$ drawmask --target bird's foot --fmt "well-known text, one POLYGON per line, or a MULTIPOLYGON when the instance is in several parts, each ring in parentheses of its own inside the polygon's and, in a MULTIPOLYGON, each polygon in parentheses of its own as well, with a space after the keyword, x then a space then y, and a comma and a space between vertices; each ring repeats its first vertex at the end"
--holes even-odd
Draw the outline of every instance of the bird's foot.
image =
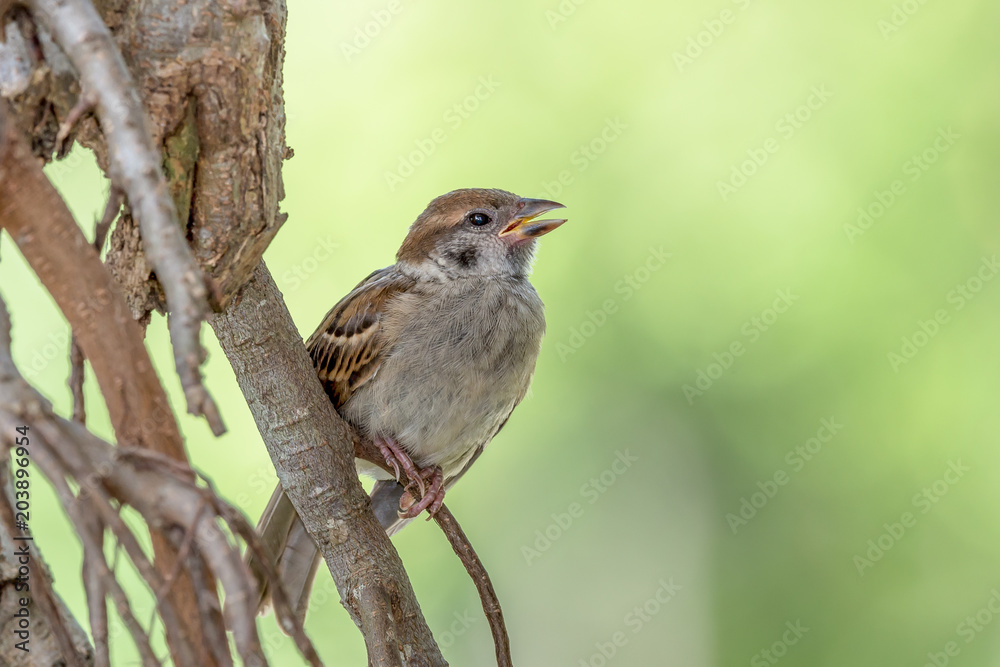
POLYGON ((391 438, 376 436, 374 442, 384 457, 386 462, 393 470, 397 482, 401 482, 400 468, 412 482, 416 481, 423 495, 425 490, 421 469, 417 468, 406 452, 391 438))
POLYGON ((443 472, 439 466, 432 466, 420 470, 418 479, 413 480, 407 485, 400 500, 400 517, 409 519, 414 518, 426 508, 429 521, 443 504, 445 493, 443 486, 443 472), (410 489, 416 484, 421 491, 421 498, 417 501, 410 489), (423 484, 424 479, 430 481, 430 486, 425 492, 423 484))
POLYGON ((397 482, 401 481, 401 471, 405 472, 410 481, 406 485, 400 501, 400 518, 414 518, 427 508, 428 520, 439 510, 444 501, 443 472, 437 465, 419 469, 409 456, 393 439, 384 437, 375 437, 374 442, 379 449, 386 462, 393 470, 397 482), (420 498, 418 501, 411 489, 414 485, 419 490, 420 498))

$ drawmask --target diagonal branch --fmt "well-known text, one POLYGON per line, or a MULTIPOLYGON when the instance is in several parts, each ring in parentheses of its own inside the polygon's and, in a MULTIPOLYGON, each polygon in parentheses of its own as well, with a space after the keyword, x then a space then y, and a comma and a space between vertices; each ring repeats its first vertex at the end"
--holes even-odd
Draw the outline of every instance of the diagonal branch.
POLYGON ((371 665, 378 667, 401 665, 446 665, 424 619, 398 554, 376 519, 355 472, 352 429, 339 417, 317 380, 311 362, 275 283, 262 261, 238 302, 210 321, 230 362, 285 490, 324 557, 340 592, 341 600, 364 635, 371 665))

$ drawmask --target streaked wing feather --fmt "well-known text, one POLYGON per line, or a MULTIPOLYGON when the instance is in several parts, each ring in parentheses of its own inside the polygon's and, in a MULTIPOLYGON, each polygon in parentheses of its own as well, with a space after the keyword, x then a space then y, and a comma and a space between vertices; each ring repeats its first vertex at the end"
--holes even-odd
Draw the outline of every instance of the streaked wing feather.
POLYGON ((385 343, 381 327, 386 305, 392 297, 410 288, 414 281, 396 272, 392 266, 372 273, 331 309, 321 324, 307 341, 306 345, 314 364, 317 374, 337 408, 341 407, 361 386, 375 375, 382 360, 385 343))

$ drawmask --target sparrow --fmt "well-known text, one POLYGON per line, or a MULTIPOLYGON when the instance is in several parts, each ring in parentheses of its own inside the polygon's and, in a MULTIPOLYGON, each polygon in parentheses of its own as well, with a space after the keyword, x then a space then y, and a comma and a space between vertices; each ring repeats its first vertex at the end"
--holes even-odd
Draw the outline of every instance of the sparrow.
MULTIPOLYGON (((528 279, 538 238, 565 223, 564 219, 538 219, 542 214, 564 206, 554 201, 526 198, 498 189, 459 189, 435 198, 414 221, 396 255, 396 264, 371 273, 331 309, 306 344, 319 379, 341 417, 374 443, 393 472, 356 458, 357 471, 377 479, 370 495, 374 512, 390 536, 425 511, 432 516, 441 506, 446 493, 480 456, 528 391, 545 327, 543 303, 528 279)), ((274 557, 283 585, 297 614, 303 618, 320 554, 279 484, 257 526, 265 547, 274 557)), ((269 598, 259 564, 247 560, 259 584, 261 609, 269 598)))

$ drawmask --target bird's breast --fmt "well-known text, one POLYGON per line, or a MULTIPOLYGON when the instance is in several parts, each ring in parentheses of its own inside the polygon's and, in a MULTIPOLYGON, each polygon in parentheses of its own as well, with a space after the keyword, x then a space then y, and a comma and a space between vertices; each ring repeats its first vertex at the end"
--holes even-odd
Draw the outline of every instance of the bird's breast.
POLYGON ((544 329, 543 305, 527 279, 465 279, 417 286, 388 304, 383 322, 388 352, 375 377, 358 390, 341 409, 346 419, 370 433, 394 437, 420 466, 441 465, 447 475, 456 473, 475 449, 486 444, 525 393, 530 382, 544 329))

